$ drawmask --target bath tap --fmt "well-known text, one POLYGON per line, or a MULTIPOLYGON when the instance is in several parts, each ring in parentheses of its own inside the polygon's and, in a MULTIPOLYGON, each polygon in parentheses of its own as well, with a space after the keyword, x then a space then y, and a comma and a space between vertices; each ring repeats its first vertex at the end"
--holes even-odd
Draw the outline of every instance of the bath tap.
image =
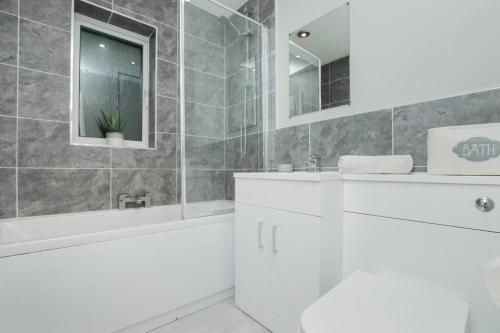
POLYGON ((151 204, 152 198, 150 193, 145 193, 145 195, 141 197, 132 197, 128 195, 120 195, 119 198, 119 209, 122 210, 127 208, 127 203, 132 203, 131 207, 137 208, 140 207, 150 208, 151 204))
POLYGON ((307 161, 305 161, 306 166, 308 167, 308 171, 311 172, 318 172, 319 170, 319 163, 320 159, 317 154, 312 154, 307 161))

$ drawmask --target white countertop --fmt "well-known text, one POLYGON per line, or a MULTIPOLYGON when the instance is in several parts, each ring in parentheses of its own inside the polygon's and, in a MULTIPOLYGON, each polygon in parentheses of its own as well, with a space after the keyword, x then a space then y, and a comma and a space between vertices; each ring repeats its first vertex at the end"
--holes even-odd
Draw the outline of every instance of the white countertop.
POLYGON ((260 173, 254 172, 252 173, 235 173, 234 176, 237 179, 255 179, 309 181, 331 181, 335 180, 354 181, 398 182, 431 183, 466 184, 493 185, 500 185, 500 176, 461 176, 433 175, 425 173, 414 173, 406 175, 386 174, 342 174, 338 172, 319 172, 315 173, 305 172, 293 172, 289 173, 281 172, 262 172, 260 173))

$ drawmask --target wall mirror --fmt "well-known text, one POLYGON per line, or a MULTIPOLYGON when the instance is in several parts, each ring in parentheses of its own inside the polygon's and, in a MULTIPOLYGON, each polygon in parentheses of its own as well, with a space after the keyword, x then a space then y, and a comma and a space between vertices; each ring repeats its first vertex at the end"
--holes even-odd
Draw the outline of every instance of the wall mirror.
POLYGON ((350 104, 349 49, 349 4, 345 4, 323 16, 293 32, 289 36, 289 116, 292 117, 350 104))
POLYGON ((154 148, 154 140, 150 139, 154 132, 154 94, 155 48, 156 38, 155 28, 117 13, 77 0, 75 4, 75 12, 73 18, 73 83, 72 140, 74 144, 99 145, 134 148, 154 148))

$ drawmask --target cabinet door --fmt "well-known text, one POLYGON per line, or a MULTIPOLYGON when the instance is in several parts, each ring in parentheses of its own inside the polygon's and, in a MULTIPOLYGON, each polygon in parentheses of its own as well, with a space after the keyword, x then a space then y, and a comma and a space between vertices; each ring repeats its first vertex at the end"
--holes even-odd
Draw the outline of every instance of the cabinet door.
POLYGON ((320 265, 320 218, 311 216, 276 210, 268 209, 266 215, 271 215, 271 244, 272 262, 270 274, 270 305, 272 321, 271 330, 275 333, 287 333, 296 331, 303 311, 319 297, 320 265))
POLYGON ((235 242, 235 283, 236 305, 266 327, 269 321, 269 280, 271 241, 271 232, 270 225, 266 219, 265 213, 263 208, 239 203, 236 203, 235 242))

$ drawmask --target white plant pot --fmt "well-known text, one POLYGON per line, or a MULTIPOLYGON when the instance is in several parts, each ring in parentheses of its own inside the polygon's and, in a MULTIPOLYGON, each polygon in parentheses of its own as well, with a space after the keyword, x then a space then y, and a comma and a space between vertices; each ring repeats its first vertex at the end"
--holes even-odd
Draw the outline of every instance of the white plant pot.
POLYGON ((106 133, 106 142, 108 146, 115 147, 122 147, 124 142, 124 137, 122 133, 114 132, 110 132, 106 133))

